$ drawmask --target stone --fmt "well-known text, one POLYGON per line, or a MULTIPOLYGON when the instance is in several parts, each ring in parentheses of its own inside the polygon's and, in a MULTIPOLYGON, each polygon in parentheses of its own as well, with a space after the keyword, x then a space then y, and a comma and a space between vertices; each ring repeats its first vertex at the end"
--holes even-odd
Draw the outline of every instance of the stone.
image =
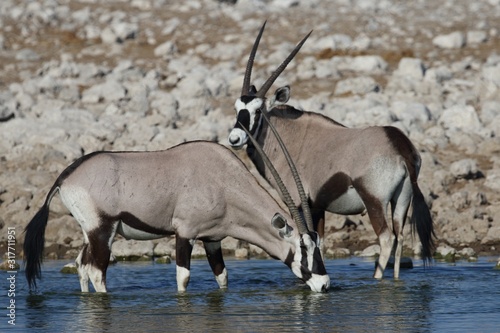
POLYGON ((491 245, 498 244, 500 241, 500 226, 492 226, 488 231, 487 235, 481 240, 481 244, 491 245))
POLYGON ((369 246, 362 251, 359 255, 361 257, 374 257, 380 255, 380 245, 377 244, 369 246))
POLYGON ((146 241, 128 240, 120 239, 113 242, 112 247, 112 253, 118 261, 123 260, 129 260, 133 261, 138 260, 145 258, 149 258, 153 257, 154 251, 154 245, 152 241, 146 241))
POLYGON ((456 131, 458 130, 466 132, 477 132, 482 129, 482 125, 476 112, 473 106, 467 105, 455 105, 446 109, 445 109, 439 118, 438 123, 444 128, 451 131, 456 131))
POLYGON ((401 76, 405 76, 405 77, 417 80, 423 80, 425 72, 425 67, 421 59, 415 58, 402 58, 399 63, 397 69, 394 73, 394 75, 401 76))
POLYGON ((104 101, 109 102, 118 101, 126 96, 126 91, 124 87, 119 82, 112 80, 99 84, 95 85, 88 89, 82 92, 82 103, 98 103, 104 101))
POLYGON ((456 249, 450 246, 446 245, 441 245, 436 248, 435 258, 437 259, 441 259, 447 261, 454 261, 455 259, 456 249))
POLYGON ((462 178, 467 179, 477 178, 480 173, 477 166, 477 160, 468 158, 457 161, 453 162, 450 166, 450 171, 453 176, 458 179, 462 178))
POLYGON ((326 251, 326 257, 331 258, 345 258, 350 256, 351 254, 349 249, 345 248, 328 248, 326 251))
POLYGON ((355 78, 351 78, 339 81, 337 83, 334 94, 336 95, 353 94, 362 94, 360 95, 366 94, 370 92, 378 92, 380 89, 380 87, 373 78, 369 77, 359 77, 355 78))
POLYGON ((171 55, 172 55, 177 51, 177 47, 174 42, 170 41, 166 41, 158 46, 154 49, 154 55, 158 57, 165 57, 171 55))
POLYGON ((465 44, 466 41, 465 36, 462 32, 456 31, 449 34, 443 35, 439 35, 433 38, 432 41, 433 44, 441 48, 450 49, 462 48, 465 44))
POLYGON ((485 186, 495 191, 500 192, 500 168, 499 168, 487 171, 485 180, 484 185, 485 186))
POLYGON ((60 272, 64 274, 78 274, 78 270, 75 263, 69 263, 65 265, 64 265, 60 272))
POLYGON ((429 123, 432 118, 431 112, 424 104, 412 102, 413 103, 408 103, 400 101, 397 101, 392 104, 390 109, 392 114, 399 120, 408 128, 414 125, 416 125, 421 128, 425 124, 429 123))
POLYGON ((466 43, 470 45, 482 43, 487 41, 487 34, 485 31, 477 30, 470 30, 472 31, 467 31, 466 38, 466 43))
POLYGON ((40 56, 34 51, 31 49, 22 49, 17 52, 15 56, 15 59, 21 61, 35 61, 39 60, 40 56))

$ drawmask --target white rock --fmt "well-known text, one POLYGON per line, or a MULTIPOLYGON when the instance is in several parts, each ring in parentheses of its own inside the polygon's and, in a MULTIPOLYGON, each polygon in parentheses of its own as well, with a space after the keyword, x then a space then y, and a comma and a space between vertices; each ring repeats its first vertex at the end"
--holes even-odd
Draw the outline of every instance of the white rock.
POLYGON ((499 241, 500 243, 500 226, 492 226, 488 231, 487 235, 481 240, 481 244, 498 244, 499 241))
POLYGON ((154 55, 158 57, 163 57, 168 56, 173 54, 177 51, 177 47, 175 43, 171 41, 167 41, 157 46, 154 50, 154 55))
POLYGON ((479 116, 481 121, 485 124, 487 124, 494 120, 496 117, 500 116, 500 101, 485 101, 481 107, 481 111, 479 116))
POLYGON ((127 39, 134 39, 138 32, 138 26, 136 23, 120 22, 119 22, 112 25, 112 29, 116 37, 118 42, 122 42, 127 39))
POLYGON ((392 113, 398 120, 402 121, 404 125, 408 128, 415 124, 421 126, 427 123, 431 120, 431 114, 429 109, 425 105, 418 103, 409 103, 397 101, 392 104, 390 109, 392 113))
POLYGON ((357 77, 353 78, 350 78, 343 80, 337 82, 334 93, 336 95, 341 95, 349 93, 354 94, 366 94, 370 92, 378 92, 380 89, 380 87, 373 78, 369 77, 357 77))
POLYGON ((112 254, 116 257, 144 256, 152 257, 154 252, 154 245, 152 241, 143 241, 131 240, 119 239, 112 244, 112 254))
POLYGON ((456 254, 456 249, 448 245, 441 245, 437 247, 436 252, 436 253, 442 255, 440 256, 444 257, 456 254))
POLYGON ((453 205, 457 210, 461 210, 464 209, 470 205, 469 194, 467 191, 459 191, 452 194, 451 198, 453 205))
POLYGON ((97 103, 103 100, 109 102, 118 101, 126 96, 126 90, 118 81, 110 80, 103 83, 95 85, 88 89, 83 92, 82 97, 82 103, 97 103))
POLYGON ((452 175, 456 178, 468 178, 472 177, 478 173, 477 162, 476 160, 472 159, 464 159, 457 161, 453 162, 450 166, 450 171, 452 175))
POLYGON ((380 245, 376 244, 369 246, 362 251, 359 255, 359 256, 364 257, 372 257, 376 256, 380 254, 380 245))
POLYGON ((413 79, 422 80, 424 76, 425 72, 425 67, 421 59, 415 58, 402 58, 399 63, 397 69, 394 73, 394 75, 403 76, 413 79))
POLYGON ((499 168, 487 171, 485 180, 484 185, 485 186, 495 191, 500 192, 500 170, 499 168))
POLYGON ((439 119, 438 122, 444 129, 455 131, 453 130, 460 130, 466 132, 475 132, 479 131, 482 127, 478 116, 473 106, 467 105, 456 105, 444 110, 439 119))
POLYGON ((482 69, 482 77, 485 81, 493 83, 497 88, 500 88, 500 64, 496 64, 495 66, 484 66, 482 69))
POLYGON ((34 51, 30 49, 23 49, 19 51, 18 51, 15 56, 15 59, 21 61, 36 61, 40 59, 40 56, 34 51))
POLYGON ((372 73, 383 72, 387 69, 388 65, 386 61, 380 56, 375 56, 366 55, 362 56, 357 56, 353 58, 350 64, 350 69, 354 71, 359 72, 372 73))
POLYGON ((477 254, 476 253, 473 248, 467 247, 459 251, 458 250, 458 254, 464 257, 473 257, 477 254))
POLYGON ((163 256, 171 256, 175 254, 175 239, 165 238, 163 238, 158 242, 154 248, 154 256, 162 257, 163 256))
POLYGON ((117 37, 112 29, 108 26, 109 27, 105 27, 100 33, 100 37, 103 43, 108 43, 106 44, 115 43, 117 39, 117 37))
POLYGON ((449 34, 436 36, 432 41, 433 44, 439 47, 447 49, 462 48, 465 44, 465 37, 463 33, 458 31, 449 34))
POLYGON ((430 82, 434 82, 439 84, 443 82, 444 81, 450 80, 453 76, 453 74, 449 68, 445 66, 439 66, 437 67, 432 67, 426 70, 425 71, 424 80, 430 82))
POLYGON ((318 50, 322 50, 329 49, 333 50, 342 49, 346 49, 350 47, 352 43, 352 38, 346 35, 342 34, 335 34, 323 37, 316 41, 313 46, 313 49, 318 50))
POLYGON ((344 121, 347 126, 352 127, 375 126, 384 126, 392 123, 391 115, 389 110, 386 106, 378 105, 365 110, 361 109, 349 111, 346 115, 344 121))
POLYGON ((477 44, 485 42, 487 39, 487 33, 484 31, 472 30, 474 31, 467 31, 466 40, 468 45, 469 44, 477 44))

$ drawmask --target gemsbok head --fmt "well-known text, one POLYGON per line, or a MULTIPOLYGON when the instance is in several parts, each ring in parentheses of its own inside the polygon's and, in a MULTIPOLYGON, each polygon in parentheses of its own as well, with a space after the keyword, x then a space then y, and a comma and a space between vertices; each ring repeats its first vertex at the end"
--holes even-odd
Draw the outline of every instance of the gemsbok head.
MULTIPOLYGON (((290 94, 289 86, 279 88, 267 102, 266 95, 275 81, 298 52, 310 34, 306 35, 287 57, 258 90, 251 83, 251 74, 256 52, 265 27, 264 23, 251 50, 246 68, 241 95, 235 102, 236 122, 228 137, 229 144, 237 150, 247 144, 247 153, 259 171, 274 188, 276 184, 260 154, 256 153, 254 141, 260 145, 282 177, 285 185, 289 188, 294 182, 287 163, 287 157, 281 152, 279 140, 283 142, 296 165, 304 186, 310 206, 314 229, 324 238, 325 211, 344 215, 368 213, 373 228, 378 237, 381 249, 380 255, 374 274, 375 278, 381 279, 393 248, 395 252, 394 278, 398 278, 403 239, 403 230, 410 204, 413 208, 410 222, 418 234, 422 247, 421 255, 425 262, 431 261, 434 249, 434 234, 432 217, 417 182, 421 161, 420 155, 412 143, 399 129, 389 126, 378 126, 363 128, 348 128, 321 114, 299 110, 287 104, 290 94), (249 136, 255 139, 249 142, 249 136), (392 223, 388 219, 390 214, 392 223)), ((292 191, 292 197, 297 203, 300 196, 298 191, 292 191)), ((305 212, 302 200, 299 209, 305 212)))
POLYGON ((190 261, 194 240, 203 241, 209 262, 220 288, 227 288, 227 271, 222 257, 221 240, 228 236, 243 240, 262 248, 271 256, 280 260, 290 267, 294 274, 316 292, 326 292, 330 283, 319 249, 319 240, 314 231, 309 229, 292 203, 287 204, 296 211, 288 212, 263 188, 240 160, 228 149, 216 143, 200 141, 181 144, 166 150, 150 152, 97 152, 81 157, 63 171, 50 189, 43 205, 25 229, 24 248, 26 275, 30 288, 36 287, 36 279, 41 277, 41 265, 43 257, 45 228, 48 222, 50 201, 58 191, 62 201, 82 228, 84 237, 84 245, 76 260, 82 293, 89 291, 89 278, 97 292, 106 292, 106 274, 111 252, 111 246, 115 235, 119 234, 128 239, 146 240, 176 235, 177 286, 179 291, 185 291, 190 277, 190 261))

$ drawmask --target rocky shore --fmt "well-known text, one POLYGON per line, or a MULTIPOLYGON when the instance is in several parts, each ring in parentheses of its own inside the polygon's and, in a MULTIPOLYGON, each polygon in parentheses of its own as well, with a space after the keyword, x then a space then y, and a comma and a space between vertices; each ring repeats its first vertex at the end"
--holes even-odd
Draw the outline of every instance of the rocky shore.
MULTIPOLYGON (((434 217, 439 256, 466 257, 500 253, 500 30, 500 0, 469 1, 322 0, 249 0, 227 1, 203 0, 178 1, 160 0, 59 0, 5 1, 0 2, 0 210, 0 250, 5 251, 8 227, 16 227, 19 259, 24 228, 42 204, 48 190, 63 169, 80 156, 98 150, 160 150, 188 140, 203 139, 227 144, 227 135, 234 122, 233 103, 239 95, 248 52, 262 23, 268 21, 256 62, 253 76, 258 86, 307 32, 315 30, 296 58, 278 80, 275 87, 288 84, 292 87, 291 105, 322 113, 350 127, 390 125, 403 129, 419 150, 423 161, 419 182, 434 217)), ((326 245, 327 256, 377 255, 377 240, 366 216, 342 216, 328 215, 326 245)), ((79 227, 57 197, 51 205, 51 214, 46 233, 46 255, 51 258, 75 258, 84 240, 79 227)), ((113 246, 113 254, 120 259, 173 255, 175 247, 172 237, 156 241, 126 241, 118 237, 113 246)), ((259 248, 228 238, 224 243, 225 252, 239 257, 266 256, 259 248)), ((410 256, 418 252, 418 241, 414 240, 408 226, 404 249, 410 256)), ((194 255, 204 255, 200 242, 195 246, 194 255)))

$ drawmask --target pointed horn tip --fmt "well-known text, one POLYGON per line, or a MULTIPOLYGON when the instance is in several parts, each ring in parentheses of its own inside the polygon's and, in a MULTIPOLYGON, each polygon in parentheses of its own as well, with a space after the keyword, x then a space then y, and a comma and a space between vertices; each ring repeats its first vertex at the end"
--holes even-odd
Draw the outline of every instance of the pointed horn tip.
POLYGON ((267 20, 265 20, 262 26, 259 31, 258 35, 253 45, 248 59, 244 77, 243 82, 242 90, 241 94, 242 96, 247 95, 249 87, 250 87, 251 75, 252 70, 253 66, 254 58, 264 30, 266 26, 267 22, 267 20))

